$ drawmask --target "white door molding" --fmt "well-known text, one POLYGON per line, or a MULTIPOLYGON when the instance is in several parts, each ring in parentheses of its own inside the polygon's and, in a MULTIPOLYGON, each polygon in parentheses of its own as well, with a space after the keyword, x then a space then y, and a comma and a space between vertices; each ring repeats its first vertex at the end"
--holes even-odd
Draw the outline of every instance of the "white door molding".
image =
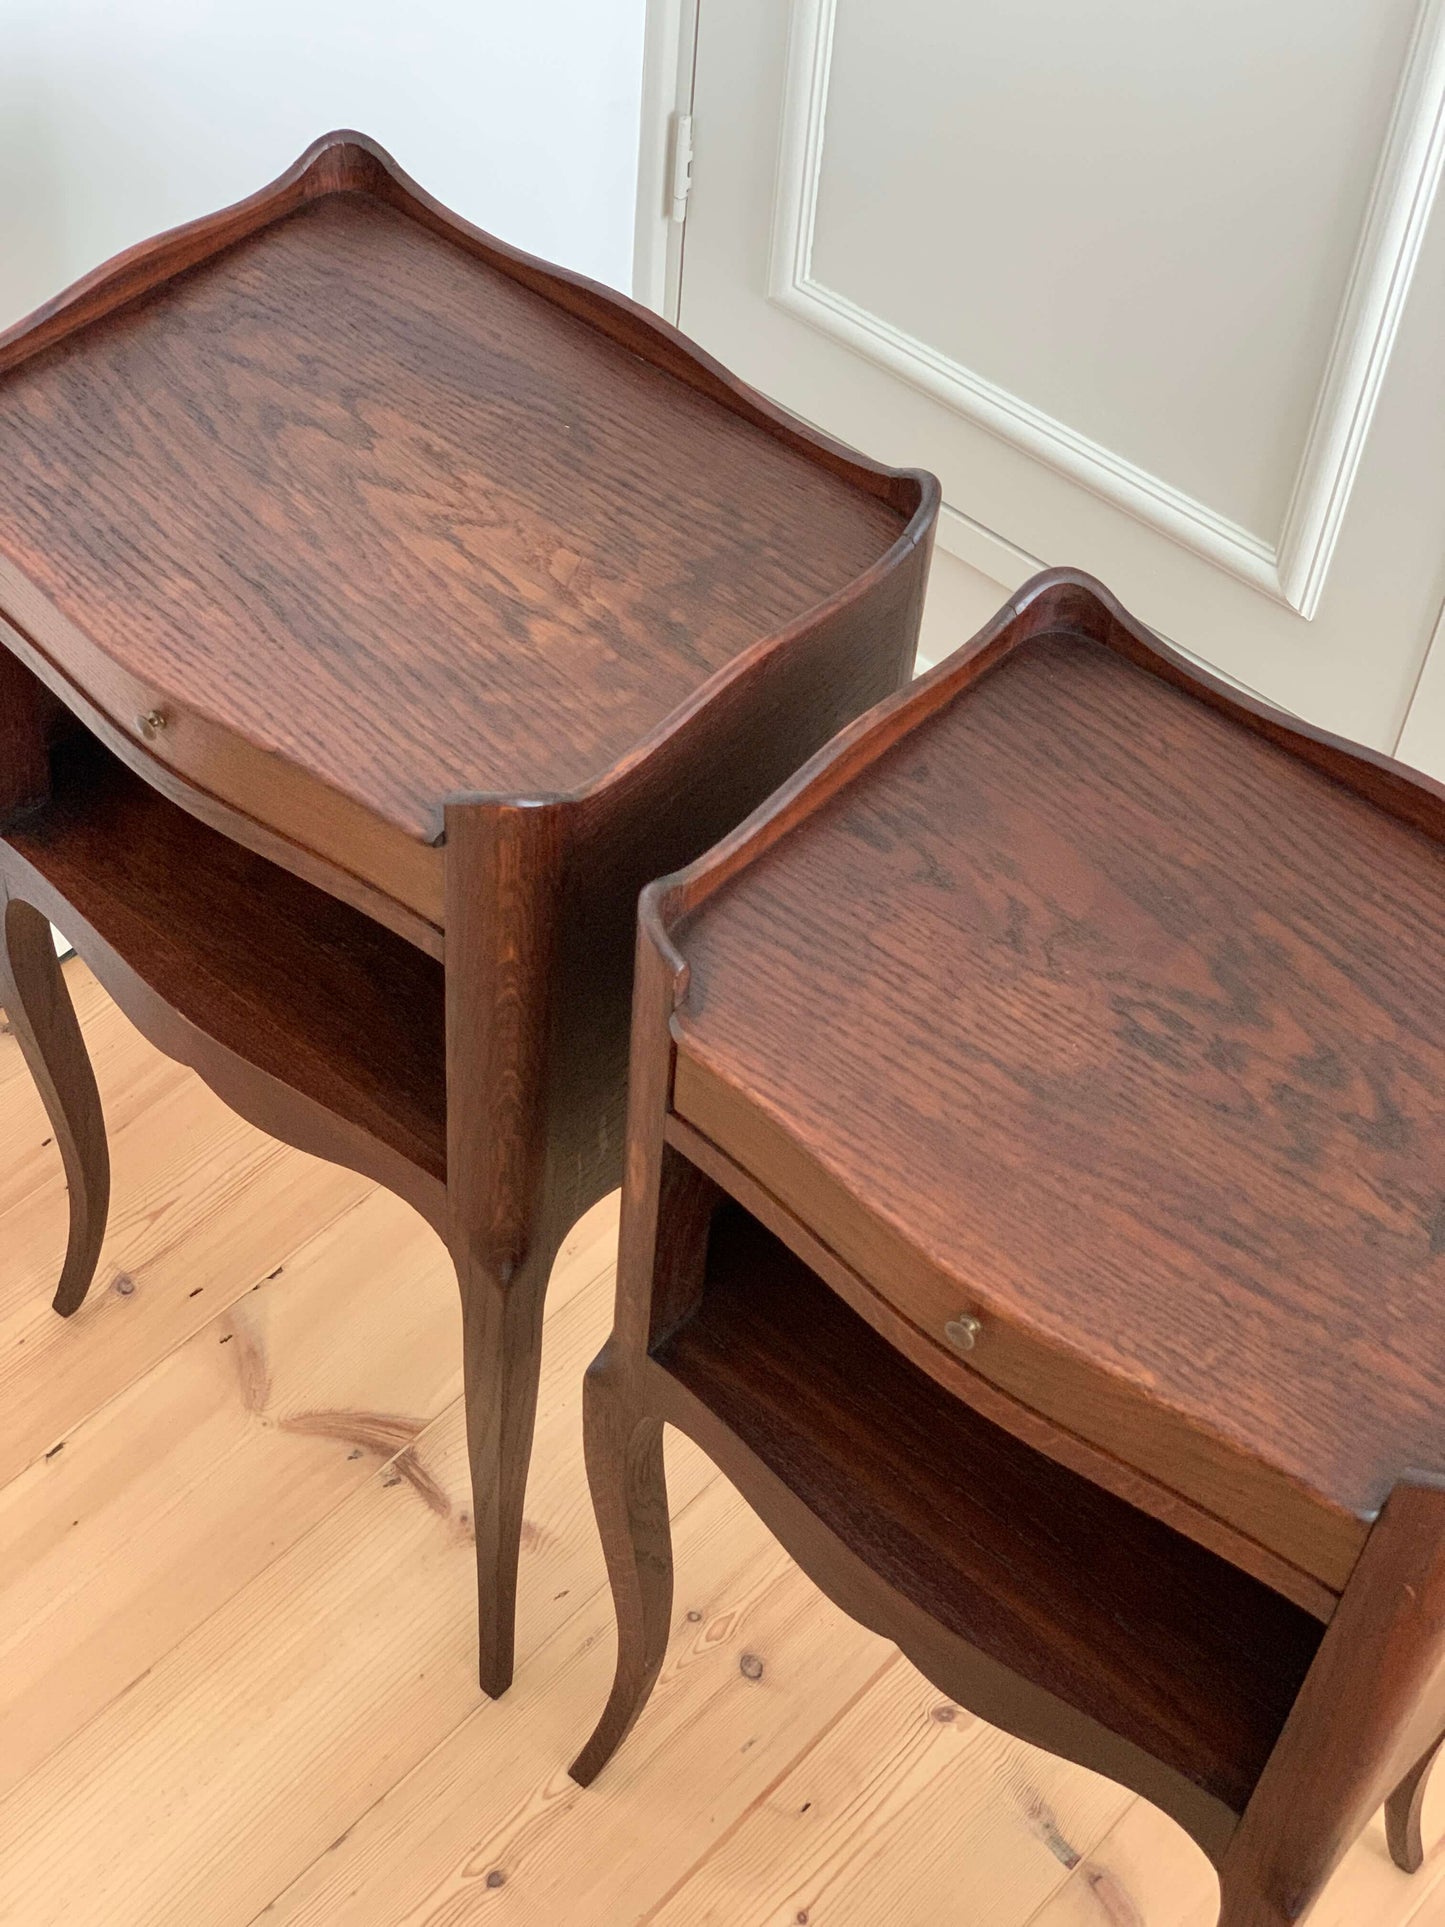
POLYGON ((673 140, 677 115, 690 113, 694 71, 698 0, 647 0, 640 113, 638 178, 634 233, 632 292, 636 300, 676 324, 680 306, 684 223, 672 217, 673 140))
POLYGON ((1282 526, 1272 540, 1257 534, 816 280, 812 271, 813 237, 824 146, 831 57, 838 0, 793 0, 769 276, 773 302, 1308 619, 1317 610, 1405 303, 1445 157, 1445 0, 1422 0, 1326 365, 1282 526))
POLYGON ((1399 760, 1433 774, 1439 779, 1445 771, 1445 607, 1442 607, 1423 658, 1420 669, 1393 751, 1399 760))

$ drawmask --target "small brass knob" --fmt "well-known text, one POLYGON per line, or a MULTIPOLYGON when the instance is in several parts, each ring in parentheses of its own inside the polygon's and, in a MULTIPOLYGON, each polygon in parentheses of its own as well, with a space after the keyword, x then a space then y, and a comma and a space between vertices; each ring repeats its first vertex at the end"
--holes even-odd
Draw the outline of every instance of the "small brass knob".
POLYGON ((152 740, 166 728, 168 719, 164 711, 159 709, 153 709, 135 717, 136 729, 145 740, 152 740))
POLYGON ((981 1322, 976 1316, 960 1313, 944 1325, 944 1334, 952 1346, 960 1352, 967 1352, 973 1349, 981 1329, 981 1322))

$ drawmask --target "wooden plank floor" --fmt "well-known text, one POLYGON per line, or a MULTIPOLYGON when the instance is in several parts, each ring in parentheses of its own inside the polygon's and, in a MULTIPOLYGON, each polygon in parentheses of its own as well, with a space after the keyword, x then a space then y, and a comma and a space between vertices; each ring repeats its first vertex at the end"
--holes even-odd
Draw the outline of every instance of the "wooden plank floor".
MULTIPOLYGON (((115 1213, 98 1280, 83 1311, 66 1324, 48 1310, 66 1219, 58 1157, 12 1038, 0 1042, 0 1919, 17 1927, 452 1927, 495 1922, 540 1927, 922 1927, 1213 1927, 1216 1889, 1204 1859, 1169 1822, 1112 1785, 1014 1742, 944 1702, 892 1649, 824 1601, 695 1448, 670 1441, 679 1579, 672 1646, 657 1693, 631 1740, 592 1792, 579 1792, 564 1771, 606 1696, 612 1626, 579 1453, 579 1378, 610 1320, 615 1201, 578 1225, 555 1273, 523 1567, 517 1685, 494 1706, 474 1686, 472 1584, 454 1287, 438 1242, 405 1207, 361 1181, 263 1139, 136 1036, 77 962, 67 965, 113 1126, 115 1213)), ((1388 1863, 1378 1821, 1320 1903, 1313 1927, 1443 1927, 1445 1846, 1412 1882, 1388 1863)), ((1429 1824, 1445 1829, 1445 1772, 1429 1824)))

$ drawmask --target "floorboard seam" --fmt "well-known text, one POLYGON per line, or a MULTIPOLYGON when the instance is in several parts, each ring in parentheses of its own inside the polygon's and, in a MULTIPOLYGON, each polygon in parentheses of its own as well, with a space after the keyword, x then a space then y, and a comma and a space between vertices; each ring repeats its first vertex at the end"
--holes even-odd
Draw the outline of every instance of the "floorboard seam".
POLYGON ((782 1764, 775 1775, 694 1862, 636 1923, 636 1927, 648 1927, 702 1869, 747 1822, 752 1814, 767 1801, 786 1777, 823 1742, 840 1721, 903 1659, 899 1650, 893 1646, 880 1665, 828 1719, 782 1764))

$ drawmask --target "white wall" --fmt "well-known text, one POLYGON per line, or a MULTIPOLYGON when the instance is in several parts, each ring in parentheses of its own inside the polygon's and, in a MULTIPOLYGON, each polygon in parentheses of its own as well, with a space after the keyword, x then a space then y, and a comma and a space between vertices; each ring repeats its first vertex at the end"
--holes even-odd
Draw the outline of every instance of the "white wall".
POLYGON ((509 241, 625 289, 630 281, 645 0, 270 0, 5 0, 0 12, 0 327, 134 240, 237 199, 275 176, 319 133, 344 124, 372 134, 428 189, 462 214, 509 241))

